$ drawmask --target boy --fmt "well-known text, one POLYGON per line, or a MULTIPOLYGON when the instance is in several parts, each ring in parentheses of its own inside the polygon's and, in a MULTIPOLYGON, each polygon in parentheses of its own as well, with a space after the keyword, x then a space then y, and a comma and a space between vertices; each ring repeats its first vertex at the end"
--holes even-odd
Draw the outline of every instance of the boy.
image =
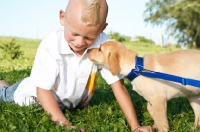
MULTIPOLYGON (((62 112, 61 109, 65 107, 70 108, 75 108, 83 106, 90 100, 94 90, 94 84, 97 70, 97 66, 92 63, 87 57, 87 49, 97 47, 103 42, 108 41, 108 37, 102 32, 107 26, 106 20, 108 9, 106 0, 69 0, 68 4, 65 11, 60 10, 60 22, 64 29, 60 29, 50 32, 42 41, 38 48, 34 63, 30 77, 26 78, 20 82, 8 87, 8 84, 2 81, 0 83, 0 96, 5 101, 10 101, 14 100, 14 102, 20 105, 28 105, 31 103, 39 103, 43 108, 51 117, 52 121, 59 123, 57 124, 68 126, 69 122, 62 112)), ((111 87, 118 102, 127 119, 132 131, 140 131, 147 132, 150 127, 140 127, 138 123, 134 108, 129 95, 120 76, 112 76, 110 72, 106 68, 102 68, 101 72, 102 76, 111 87)), ((76 126, 71 126, 71 128, 76 128, 76 126)), ((85 131, 84 129, 80 129, 81 131, 85 131)))

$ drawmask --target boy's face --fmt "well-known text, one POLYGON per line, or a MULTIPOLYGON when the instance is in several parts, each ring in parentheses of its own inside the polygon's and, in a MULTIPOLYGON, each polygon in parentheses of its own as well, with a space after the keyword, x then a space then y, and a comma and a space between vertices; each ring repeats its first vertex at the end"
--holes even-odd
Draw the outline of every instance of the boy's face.
POLYGON ((65 13, 62 9, 60 12, 60 22, 63 27, 64 25, 64 36, 70 47, 74 52, 76 55, 81 56, 89 46, 91 46, 99 35, 105 28, 107 25, 106 21, 107 13, 107 4, 105 0, 100 1, 100 3, 95 0, 93 2, 95 3, 87 5, 89 3, 84 3, 87 1, 81 0, 69 0, 65 13), (98 22, 94 24, 90 24, 90 20, 100 20, 95 22, 98 22), (83 19, 83 15, 84 17, 84 22, 83 19), (89 23, 88 23, 88 19, 89 23))
POLYGON ((95 40, 98 36, 105 28, 107 26, 107 22, 106 24, 100 24, 93 26, 95 25, 88 25, 85 23, 84 23, 77 19, 75 19, 79 17, 72 17, 66 18, 65 12, 61 10, 60 13, 60 21, 62 26, 63 24, 64 28, 64 35, 65 39, 68 43, 70 47, 74 52, 76 55, 80 56, 84 53, 87 48, 93 44, 95 40))
POLYGON ((64 28, 64 35, 65 39, 68 43, 70 47, 77 55, 81 56, 87 48, 93 44, 95 40, 102 31, 102 30, 101 26, 97 25, 98 26, 90 26, 85 24, 78 21, 68 21, 66 18, 64 28))

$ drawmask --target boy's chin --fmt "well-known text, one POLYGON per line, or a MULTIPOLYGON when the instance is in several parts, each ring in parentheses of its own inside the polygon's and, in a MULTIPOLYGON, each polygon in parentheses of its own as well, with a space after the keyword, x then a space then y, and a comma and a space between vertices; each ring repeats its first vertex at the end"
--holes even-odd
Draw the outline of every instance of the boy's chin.
POLYGON ((76 55, 80 56, 84 53, 86 49, 79 50, 81 49, 78 50, 74 49, 76 50, 72 50, 76 55))

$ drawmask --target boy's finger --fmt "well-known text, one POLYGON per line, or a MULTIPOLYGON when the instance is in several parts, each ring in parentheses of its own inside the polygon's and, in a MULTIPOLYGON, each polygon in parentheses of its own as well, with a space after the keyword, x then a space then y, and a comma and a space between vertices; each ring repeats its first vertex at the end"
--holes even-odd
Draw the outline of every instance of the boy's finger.
POLYGON ((79 129, 81 131, 79 132, 84 132, 86 131, 82 128, 80 128, 80 129, 75 126, 70 126, 71 129, 79 129))
POLYGON ((85 132, 85 130, 81 128, 80 131, 81 132, 85 132))
POLYGON ((148 131, 150 132, 154 132, 154 128, 153 130, 152 126, 147 126, 148 131))

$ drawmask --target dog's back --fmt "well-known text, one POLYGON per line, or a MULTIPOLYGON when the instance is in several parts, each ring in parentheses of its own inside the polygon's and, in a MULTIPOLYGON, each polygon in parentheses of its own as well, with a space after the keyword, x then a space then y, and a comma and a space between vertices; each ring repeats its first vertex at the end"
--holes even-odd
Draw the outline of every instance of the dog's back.
POLYGON ((175 51, 170 53, 154 54, 146 54, 144 57, 145 61, 144 62, 144 68, 151 70, 157 71, 158 72, 162 72, 166 73, 180 76, 188 78, 192 78, 200 80, 200 52, 189 50, 178 50, 180 51, 175 51))
MULTIPOLYGON (((189 50, 182 50, 178 51, 175 51, 170 53, 154 54, 146 54, 144 57, 144 68, 150 70, 174 75, 182 77, 187 78, 195 79, 200 81, 200 52, 193 51, 189 50)), ((150 94, 155 94, 155 91, 164 92, 167 99, 168 100, 175 97, 184 96, 188 96, 200 94, 200 88, 195 87, 191 86, 185 86, 179 83, 177 83, 160 79, 155 79, 142 76, 139 76, 139 77, 135 79, 132 83, 133 83, 133 89, 143 96, 152 95, 150 94), (145 81, 146 85, 143 84, 145 81)), ((149 100, 150 97, 144 97, 148 100, 149 100)))

